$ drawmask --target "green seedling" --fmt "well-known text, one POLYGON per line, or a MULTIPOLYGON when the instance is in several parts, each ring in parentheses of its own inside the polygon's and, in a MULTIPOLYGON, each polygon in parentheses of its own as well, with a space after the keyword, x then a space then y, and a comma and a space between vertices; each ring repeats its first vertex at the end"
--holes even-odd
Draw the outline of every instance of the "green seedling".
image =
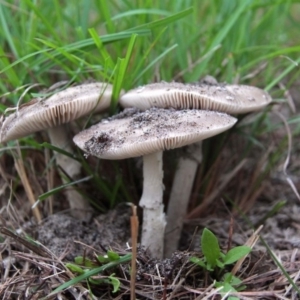
POLYGON ((113 286, 113 290, 112 293, 117 293, 115 292, 119 291, 120 283, 119 279, 114 276, 115 275, 114 273, 109 276, 104 278, 98 278, 96 279, 91 277, 89 278, 89 282, 96 285, 103 284, 108 284, 113 286))
MULTIPOLYGON (((222 287, 221 291, 220 289, 222 295, 228 294, 229 293, 241 291, 245 289, 247 287, 244 285, 242 285, 242 281, 237 277, 233 275, 231 274, 233 273, 228 272, 223 276, 223 280, 215 283, 215 287, 217 288, 222 287)), ((229 299, 227 300, 239 300, 239 298, 231 296, 227 298, 229 299)))
POLYGON ((95 261, 90 260, 90 259, 79 256, 75 258, 75 263, 67 263, 66 266, 70 271, 79 275, 79 276, 86 275, 91 275, 89 276, 84 276, 84 279, 87 279, 89 283, 97 285, 102 284, 109 284, 113 286, 113 293, 115 293, 119 290, 120 284, 119 279, 114 276, 114 273, 108 276, 103 276, 99 277, 94 271, 98 269, 100 274, 104 270, 108 268, 112 264, 116 264, 121 263, 125 258, 127 262, 127 256, 121 257, 115 251, 108 250, 106 254, 97 256, 95 261), (93 277, 91 276, 97 275, 97 277, 93 277))
MULTIPOLYGON (((201 247, 204 258, 192 257, 191 256, 190 261, 198 265, 204 269, 209 272, 214 272, 216 269, 220 275, 224 270, 226 266, 234 263, 251 252, 251 248, 247 246, 238 246, 233 248, 226 253, 223 253, 220 248, 217 238, 211 231, 205 228, 203 231, 201 238, 201 247)), ((215 287, 222 287, 221 293, 224 294, 231 292, 236 292, 244 288, 244 286, 240 286, 242 281, 237 277, 230 273, 226 273, 222 278, 222 280, 215 283, 215 287)), ((234 300, 239 298, 234 297, 230 297, 227 299, 234 300)))
POLYGON ((120 258, 120 257, 117 253, 110 250, 108 250, 106 255, 102 256, 101 255, 97 256, 97 260, 101 263, 105 263, 119 260, 120 258))

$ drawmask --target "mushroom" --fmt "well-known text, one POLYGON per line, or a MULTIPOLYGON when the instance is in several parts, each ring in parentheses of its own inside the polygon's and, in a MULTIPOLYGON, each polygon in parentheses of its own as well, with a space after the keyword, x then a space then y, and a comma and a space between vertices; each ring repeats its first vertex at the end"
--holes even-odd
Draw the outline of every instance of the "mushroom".
MULTIPOLYGON (((217 80, 205 79, 198 84, 186 84, 175 82, 164 82, 149 84, 129 91, 120 98, 120 104, 124 107, 136 107, 143 110, 153 107, 183 109, 196 109, 217 111, 232 114, 238 114, 251 112, 261 109, 271 102, 271 98, 268 93, 256 87, 243 85, 232 85, 221 83, 217 83, 217 80)), ((174 179, 167 211, 167 222, 165 242, 165 257, 170 257, 173 252, 177 249, 183 224, 183 220, 186 214, 188 203, 197 169, 202 159, 202 143, 199 142, 187 148, 188 155, 179 159, 178 166, 174 179)))
MULTIPOLYGON (((73 153, 65 124, 91 113, 103 111, 109 107, 112 93, 112 85, 99 82, 92 82, 70 87, 62 91, 58 92, 47 98, 39 98, 22 105, 16 109, 16 111, 5 118, 2 123, 0 133, 0 142, 2 143, 19 138, 24 137, 35 132, 47 129, 51 144, 68 152, 73 153)), ((88 219, 91 215, 88 201, 77 191, 71 188, 66 188, 66 194, 73 216, 83 219, 88 219)), ((79 176, 81 168, 81 164, 77 161, 60 153, 56 153, 56 162, 61 168, 70 178, 74 179, 79 176)), ((67 181, 63 177, 63 182, 67 181)))
POLYGON ((196 110, 181 110, 153 108, 143 112, 139 112, 135 109, 129 109, 88 129, 81 132, 74 137, 74 141, 76 145, 89 154, 96 156, 102 159, 111 159, 115 160, 141 156, 143 156, 143 173, 144 177, 143 186, 143 193, 139 204, 143 209, 143 220, 141 244, 147 248, 153 257, 162 258, 163 254, 163 242, 164 236, 165 220, 162 197, 163 191, 162 151, 184 146, 212 136, 227 130, 235 124, 236 119, 226 114, 216 112, 196 110))
POLYGON ((148 109, 152 107, 182 109, 193 109, 210 110, 235 114, 247 113, 261 109, 271 102, 271 98, 268 93, 256 87, 243 85, 231 85, 222 83, 210 84, 205 83, 193 84, 185 84, 177 82, 160 82, 158 83, 148 84, 126 92, 120 99, 120 105, 125 108, 132 107, 136 107, 142 110, 148 109))

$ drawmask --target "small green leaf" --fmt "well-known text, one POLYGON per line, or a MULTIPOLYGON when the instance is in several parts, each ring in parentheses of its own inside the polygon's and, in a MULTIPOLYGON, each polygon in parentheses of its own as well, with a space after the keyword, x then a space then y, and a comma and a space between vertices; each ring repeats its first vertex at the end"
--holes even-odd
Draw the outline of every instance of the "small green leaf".
POLYGON ((223 260, 225 265, 231 264, 235 262, 244 256, 250 253, 251 249, 250 247, 246 246, 239 246, 234 248, 233 248, 229 251, 226 254, 223 260))
POLYGON ((210 272, 214 271, 214 269, 211 265, 211 264, 207 262, 206 267, 207 271, 211 271, 210 272))
POLYGON ((90 283, 97 285, 102 284, 111 284, 113 286, 113 290, 112 292, 114 293, 118 291, 120 286, 120 282, 115 276, 114 278, 114 274, 111 274, 109 277, 105 278, 95 279, 91 277, 88 279, 90 283))
POLYGON ((91 260, 87 258, 83 258, 82 256, 76 256, 74 260, 77 265, 83 265, 83 266, 91 268, 96 266, 91 260))
POLYGON ((224 276, 223 282, 227 282, 228 283, 232 286, 234 286, 237 291, 241 291, 246 289, 246 285, 242 285, 242 280, 241 280, 237 277, 233 275, 229 272, 230 273, 226 273, 224 276))
POLYGON ((228 272, 230 273, 226 273, 224 276, 224 282, 228 282, 229 283, 233 286, 234 286, 238 285, 242 283, 242 280, 241 280, 237 277, 233 275, 231 274, 233 273, 228 272))
POLYGON ((201 267, 205 268, 206 269, 207 267, 203 259, 200 259, 196 257, 191 257, 190 260, 191 262, 196 264, 200 266, 201 267))
POLYGON ((47 297, 52 296, 61 291, 68 288, 73 285, 77 284, 77 283, 90 277, 91 276, 101 273, 104 271, 114 267, 122 263, 126 263, 130 261, 131 259, 131 254, 128 254, 121 257, 120 256, 120 260, 113 262, 107 263, 107 264, 100 267, 95 268, 91 270, 87 271, 80 275, 74 278, 69 281, 65 282, 61 285, 52 291, 47 297))
POLYGON ((101 278, 102 279, 95 279, 91 277, 89 277, 88 280, 89 283, 96 285, 101 285, 99 284, 107 283, 105 279, 101 278))
POLYGON ((215 267, 217 263, 217 259, 220 258, 221 253, 218 241, 216 237, 211 231, 206 228, 203 231, 201 238, 201 246, 203 254, 205 257, 207 261, 211 266, 213 268, 215 267))
POLYGON ((84 270, 79 266, 71 263, 67 263, 66 266, 66 267, 74 273, 83 274, 84 272, 84 270))
POLYGON ((225 268, 224 267, 224 263, 222 263, 218 258, 216 261, 216 265, 221 269, 225 268))
POLYGON ((113 293, 117 292, 119 290, 120 286, 120 282, 117 278, 113 276, 114 274, 110 275, 109 278, 110 282, 113 286, 113 293))
POLYGON ((119 253, 118 255, 117 253, 110 250, 108 250, 107 253, 107 255, 110 261, 115 261, 120 259, 119 253))
MULTIPOLYGON (((226 282, 216 282, 215 285, 215 287, 222 287, 222 289, 220 291, 221 295, 223 295, 223 296, 227 294, 228 293, 233 292, 237 292, 233 286, 226 282)), ((225 299, 232 300, 239 300, 239 298, 231 296, 225 299)))
POLYGON ((97 259, 100 263, 106 263, 110 262, 110 260, 108 256, 106 255, 99 255, 98 254, 97 259))
POLYGON ((234 287, 232 287, 229 283, 225 282, 216 282, 215 285, 215 287, 222 287, 221 291, 222 293, 233 292, 237 292, 234 287))
POLYGON ((74 262, 79 265, 83 265, 83 257, 81 256, 77 256, 76 258, 75 256, 74 262))

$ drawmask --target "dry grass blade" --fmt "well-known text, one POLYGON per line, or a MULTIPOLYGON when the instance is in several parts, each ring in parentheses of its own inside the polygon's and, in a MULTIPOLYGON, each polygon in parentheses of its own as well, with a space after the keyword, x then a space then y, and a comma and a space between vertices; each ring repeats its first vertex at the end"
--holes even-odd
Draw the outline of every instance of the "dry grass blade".
POLYGON ((51 257, 51 255, 45 250, 37 244, 32 243, 34 242, 29 241, 18 235, 6 228, 1 226, 0 228, 0 232, 3 234, 12 238, 26 247, 35 253, 43 257, 51 257))
MULTIPOLYGON (((251 236, 246 242, 244 245, 244 246, 248 246, 252 248, 254 247, 254 246, 257 242, 259 238, 259 232, 262 230, 263 226, 261 225, 251 236)), ((247 256, 245 256, 243 257, 237 261, 233 268, 231 272, 234 276, 240 268, 244 261, 247 256)))
MULTIPOLYGON (((34 206, 36 203, 33 191, 32 190, 26 173, 23 162, 21 158, 21 154, 19 150, 18 152, 18 157, 15 157, 15 167, 17 171, 22 182, 24 188, 26 192, 28 198, 30 202, 31 206, 34 206)), ((33 207, 33 213, 38 223, 42 220, 40 212, 38 208, 37 206, 33 207)))
POLYGON ((196 300, 200 300, 204 299, 204 298, 206 294, 214 289, 214 286, 215 282, 214 282, 206 288, 203 292, 201 296, 200 294, 197 298, 194 299, 196 300))
POLYGON ((131 229, 132 250, 131 269, 130 292, 130 294, 131 300, 135 300, 136 298, 135 292, 136 272, 136 267, 137 251, 137 247, 138 233, 139 223, 137 215, 137 207, 133 205, 132 206, 132 216, 130 217, 131 229))
POLYGON ((185 289, 192 293, 196 295, 198 295, 198 297, 194 299, 200 299, 204 300, 213 299, 217 296, 219 295, 219 291, 223 288, 222 287, 216 288, 212 287, 214 286, 214 283, 207 288, 203 290, 204 289, 195 289, 187 287, 185 287, 185 289))
POLYGON ((243 196, 239 202, 239 209, 244 212, 246 212, 253 206, 259 195, 263 190, 264 189, 264 185, 261 179, 260 178, 263 173, 264 173, 264 169, 267 164, 269 155, 274 149, 274 145, 271 145, 265 152, 264 154, 259 160, 256 164, 256 165, 252 173, 252 175, 249 181, 249 187, 245 192, 243 196))
POLYGON ((298 191, 295 185, 290 177, 287 172, 287 169, 289 164, 292 148, 292 134, 286 119, 280 112, 276 111, 275 110, 275 114, 281 119, 283 123, 287 134, 288 142, 287 156, 283 166, 283 170, 282 171, 288 184, 289 184, 294 193, 299 201, 300 201, 300 196, 298 191))
MULTIPOLYGON (((47 187, 48 191, 51 191, 54 187, 54 169, 52 165, 47 168, 47 187)), ((48 198, 48 199, 49 215, 52 215, 53 213, 53 201, 54 197, 52 193, 48 198)), ((45 155, 45 165, 47 165, 50 160, 50 150, 47 148, 46 147, 44 151, 45 155)))
POLYGON ((292 112, 292 113, 296 113, 297 110, 296 107, 295 103, 292 96, 291 95, 291 94, 288 89, 286 89, 285 85, 281 82, 278 83, 278 84, 281 89, 284 90, 284 94, 285 98, 287 101, 288 105, 292 112))
POLYGON ((200 205, 195 208, 188 214, 187 218, 190 219, 196 218, 203 210, 208 207, 222 190, 232 179, 239 171, 245 164, 248 161, 245 159, 243 159, 232 171, 222 177, 222 181, 218 184, 214 191, 207 197, 205 199, 200 205))

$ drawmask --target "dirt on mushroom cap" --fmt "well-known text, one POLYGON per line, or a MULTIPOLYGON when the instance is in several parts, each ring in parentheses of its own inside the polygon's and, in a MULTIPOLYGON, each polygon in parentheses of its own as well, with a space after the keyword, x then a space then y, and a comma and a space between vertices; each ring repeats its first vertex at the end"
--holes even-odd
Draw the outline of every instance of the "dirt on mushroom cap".
POLYGON ((226 114, 211 111, 191 110, 181 110, 153 108, 143 112, 136 112, 136 109, 127 110, 121 115, 103 121, 80 133, 74 137, 74 142, 82 149, 88 153, 104 159, 121 159, 140 156, 152 153, 158 151, 172 149, 190 144, 220 133, 235 125, 236 119, 226 114))

